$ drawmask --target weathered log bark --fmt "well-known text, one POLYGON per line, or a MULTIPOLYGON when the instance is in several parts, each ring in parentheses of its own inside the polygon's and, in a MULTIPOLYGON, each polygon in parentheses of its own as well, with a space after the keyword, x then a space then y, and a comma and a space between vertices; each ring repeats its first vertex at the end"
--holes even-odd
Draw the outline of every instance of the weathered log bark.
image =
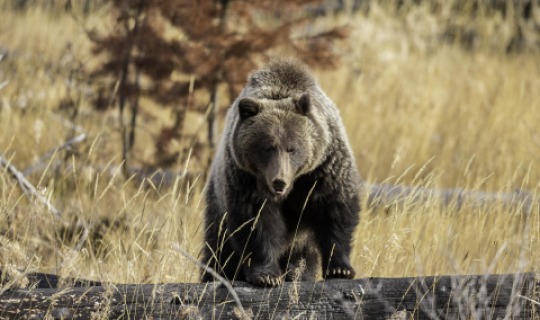
MULTIPOLYGON (((335 280, 312 283, 288 283, 278 288, 259 288, 243 283, 235 283, 235 290, 250 318, 259 319, 436 319, 486 319, 509 318, 527 319, 540 317, 538 300, 540 291, 538 274, 525 273, 523 274, 453 276, 405 278, 374 278, 350 280, 335 280)), ((242 317, 228 291, 223 287, 214 283, 204 284, 188 284, 106 285, 89 287, 43 288, 46 283, 53 284, 58 281, 44 281, 44 276, 29 275, 35 280, 41 280, 41 288, 4 290, 0 295, 0 318, 39 319, 45 318, 60 319, 120 318, 127 319, 154 318, 209 319, 238 319, 242 317)))

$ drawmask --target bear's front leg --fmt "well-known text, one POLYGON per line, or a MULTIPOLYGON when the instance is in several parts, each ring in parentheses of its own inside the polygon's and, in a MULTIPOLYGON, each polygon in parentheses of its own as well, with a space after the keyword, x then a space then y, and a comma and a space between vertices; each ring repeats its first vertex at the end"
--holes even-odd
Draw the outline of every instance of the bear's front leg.
POLYGON ((325 209, 316 234, 318 244, 321 251, 322 261, 322 272, 323 278, 343 278, 352 279, 355 275, 355 271, 350 262, 351 243, 354 230, 359 221, 359 205, 355 205, 356 201, 351 204, 347 205, 341 203, 325 204, 325 209))
MULTIPOLYGON (((231 219, 231 226, 237 225, 239 229, 234 235, 232 240, 236 251, 242 258, 242 270, 247 281, 253 284, 260 286, 272 287, 281 285, 283 278, 283 273, 279 265, 279 258, 284 247, 285 235, 285 224, 277 209, 267 205, 261 210, 257 210, 256 212, 247 224, 239 219, 231 219)), ((231 232, 235 233, 234 228, 231 232)))

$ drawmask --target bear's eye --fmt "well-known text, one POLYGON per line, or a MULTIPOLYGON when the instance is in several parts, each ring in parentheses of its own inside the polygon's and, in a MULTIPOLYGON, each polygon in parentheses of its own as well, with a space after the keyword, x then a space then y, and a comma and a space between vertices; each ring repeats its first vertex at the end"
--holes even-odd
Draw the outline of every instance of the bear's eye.
POLYGON ((293 153, 297 150, 293 147, 288 147, 286 151, 289 153, 293 153))

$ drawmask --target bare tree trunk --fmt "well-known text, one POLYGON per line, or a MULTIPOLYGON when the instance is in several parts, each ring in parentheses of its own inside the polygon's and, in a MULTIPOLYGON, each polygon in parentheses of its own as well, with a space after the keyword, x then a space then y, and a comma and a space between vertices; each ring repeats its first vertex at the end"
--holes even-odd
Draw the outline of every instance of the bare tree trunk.
MULTIPOLYGON (((132 52, 135 45, 140 23, 140 17, 143 9, 142 4, 139 4, 135 18, 135 24, 132 30, 129 29, 129 25, 126 21, 125 28, 129 35, 129 39, 128 47, 125 54, 124 64, 120 75, 119 86, 119 95, 118 99, 119 107, 119 115, 120 127, 122 142, 122 147, 123 173, 124 177, 128 178, 128 158, 131 147, 130 142, 130 136, 124 118, 124 112, 126 100, 126 84, 128 80, 129 68, 132 58, 132 52)), ((133 125, 136 121, 133 117, 136 117, 136 112, 133 116, 133 111, 134 107, 132 107, 132 121, 133 125)), ((137 110, 138 108, 138 102, 136 102, 137 110)))
POLYGON ((127 145, 128 153, 133 148, 135 141, 135 136, 136 122, 138 114, 139 106, 139 102, 140 92, 139 94, 140 86, 140 69, 136 68, 135 85, 135 95, 132 101, 130 125, 127 140, 127 145))
POLYGON ((217 82, 213 87, 212 91, 211 96, 210 108, 207 121, 208 121, 208 140, 209 146, 212 152, 214 151, 216 143, 216 133, 217 129, 216 120, 219 100, 218 85, 217 82))
POLYGON ((124 121, 124 110, 126 98, 125 88, 125 84, 127 80, 129 68, 130 60, 129 54, 124 61, 120 77, 119 84, 119 95, 118 99, 119 111, 119 117, 120 131, 122 142, 122 149, 123 171, 124 177, 128 178, 127 177, 127 172, 128 160, 127 162, 128 153, 126 139, 126 125, 124 121))
MULTIPOLYGON (((210 108, 208 116, 208 141, 212 154, 215 148, 217 139, 216 140, 217 128, 216 121, 218 112, 219 104, 219 92, 218 94, 219 84, 223 80, 223 75, 220 70, 220 74, 217 75, 216 80, 212 88, 211 97, 210 108)), ((221 10, 220 23, 219 21, 220 32, 224 32, 226 28, 228 3, 230 2, 227 0, 220 0, 222 5, 221 10)))
POLYGON ((83 9, 83 13, 84 15, 88 15, 90 12, 90 4, 91 0, 85 0, 84 2, 83 9))
POLYGON ((191 82, 190 87, 189 93, 186 105, 180 105, 176 104, 175 107, 175 121, 172 129, 175 135, 180 136, 182 136, 184 129, 184 123, 187 111, 190 108, 192 99, 192 86, 193 82, 191 82))

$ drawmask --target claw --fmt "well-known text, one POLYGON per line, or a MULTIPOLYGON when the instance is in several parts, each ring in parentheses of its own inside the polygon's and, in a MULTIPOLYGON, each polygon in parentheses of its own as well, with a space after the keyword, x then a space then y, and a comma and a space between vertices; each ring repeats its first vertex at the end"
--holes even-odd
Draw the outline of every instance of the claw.
POLYGON ((265 275, 261 275, 257 276, 256 280, 259 285, 269 287, 275 287, 280 285, 281 283, 280 279, 271 275, 263 274, 265 275))
POLYGON ((248 279, 248 281, 256 285, 263 287, 276 287, 282 284, 282 277, 271 275, 273 274, 266 274, 262 273, 264 274, 257 274, 252 276, 251 280, 248 279))
POLYGON ((325 275, 326 277, 335 278, 345 278, 349 279, 353 278, 354 274, 354 270, 350 268, 346 267, 336 267, 334 268, 330 268, 326 270, 325 275))

